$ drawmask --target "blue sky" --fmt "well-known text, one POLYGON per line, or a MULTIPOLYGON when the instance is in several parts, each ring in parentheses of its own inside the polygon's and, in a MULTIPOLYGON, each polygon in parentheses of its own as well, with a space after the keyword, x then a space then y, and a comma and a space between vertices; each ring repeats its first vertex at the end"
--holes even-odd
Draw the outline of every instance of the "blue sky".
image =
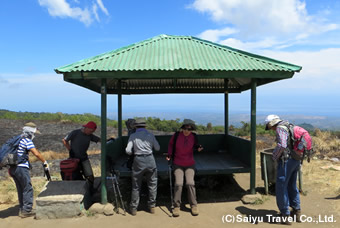
MULTIPOLYGON (((241 1, 227 0, 131 0, 119 1, 97 0, 3 0, 0 7, 0 108, 16 111, 84 113, 100 114, 100 95, 75 85, 64 82, 61 75, 54 73, 55 68, 106 52, 162 34, 179 35, 190 35, 232 47, 303 66, 301 73, 297 73, 293 78, 262 86, 257 88, 257 113, 324 115, 340 116, 340 13, 340 1, 332 0, 317 1, 285 0, 245 0, 241 1)), ((127 115, 137 112, 151 113, 180 112, 223 112, 223 95, 210 95, 145 95, 123 96, 123 112, 127 115)), ((250 92, 230 95, 230 113, 250 113, 250 92)), ((117 97, 111 94, 108 98, 108 113, 116 115, 117 97)))

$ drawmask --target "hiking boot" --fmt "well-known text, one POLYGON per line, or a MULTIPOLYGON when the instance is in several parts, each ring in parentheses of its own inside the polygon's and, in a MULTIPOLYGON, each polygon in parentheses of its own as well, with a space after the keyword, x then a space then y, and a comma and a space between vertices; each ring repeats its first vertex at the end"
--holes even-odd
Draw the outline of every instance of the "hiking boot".
POLYGON ((35 214, 36 214, 34 210, 28 211, 20 210, 19 213, 19 217, 24 218, 35 216, 35 214))
POLYGON ((155 207, 150 207, 149 210, 151 214, 155 214, 155 207))
POLYGON ((179 215, 180 208, 179 207, 175 207, 172 211, 173 215, 173 217, 178 217, 179 215))
POLYGON ((297 221, 295 222, 301 223, 301 217, 300 219, 301 215, 301 210, 292 209, 294 210, 291 211, 291 216, 293 217, 294 221, 297 221))
POLYGON ((137 210, 132 208, 130 208, 130 213, 132 216, 136 216, 137 212, 137 210))
POLYGON ((199 213, 197 206, 191 206, 191 213, 193 216, 197 216, 199 213))
POLYGON ((280 218, 280 220, 281 224, 286 225, 292 225, 292 218, 288 215, 282 215, 281 213, 280 218))

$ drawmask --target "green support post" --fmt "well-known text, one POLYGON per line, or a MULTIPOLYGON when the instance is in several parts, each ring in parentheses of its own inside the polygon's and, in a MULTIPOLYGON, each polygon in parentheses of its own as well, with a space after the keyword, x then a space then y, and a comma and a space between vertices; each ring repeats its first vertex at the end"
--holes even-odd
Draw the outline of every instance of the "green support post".
POLYGON ((121 85, 121 80, 119 80, 118 83, 118 137, 121 138, 122 136, 122 102, 121 85))
POLYGON ((256 79, 252 79, 251 84, 251 164, 250 183, 250 188, 251 194, 255 194, 256 193, 255 189, 256 183, 256 88, 257 84, 256 79))
POLYGON ((107 148, 106 148, 107 128, 107 96, 106 79, 102 79, 101 86, 101 203, 106 205, 107 201, 107 197, 106 180, 106 152, 107 148))
POLYGON ((225 102, 224 104, 225 112, 224 110, 224 114, 225 122, 224 120, 225 128, 225 137, 227 137, 229 133, 229 98, 228 94, 229 96, 228 87, 228 79, 225 79, 225 83, 224 102, 225 102))

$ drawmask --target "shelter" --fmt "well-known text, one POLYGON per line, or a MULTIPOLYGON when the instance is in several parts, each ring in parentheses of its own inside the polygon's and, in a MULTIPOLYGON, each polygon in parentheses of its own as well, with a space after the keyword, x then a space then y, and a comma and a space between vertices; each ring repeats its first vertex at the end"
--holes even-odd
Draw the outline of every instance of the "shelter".
MULTIPOLYGON (((101 94, 101 137, 106 139, 107 99, 107 94, 118 94, 118 138, 115 145, 109 145, 103 140, 101 149, 102 155, 101 167, 102 183, 102 203, 106 203, 106 160, 107 156, 114 160, 119 155, 112 151, 122 151, 125 142, 122 136, 122 95, 129 94, 196 93, 223 93, 225 97, 225 135, 220 139, 223 147, 243 162, 250 165, 230 172, 250 172, 250 191, 255 194, 255 163, 256 141, 256 87, 272 82, 293 77, 294 73, 300 71, 302 67, 239 50, 190 36, 159 35, 155 37, 106 53, 55 69, 58 74, 63 74, 65 81, 87 88, 101 94), (228 93, 239 93, 251 89, 251 139, 249 143, 228 135, 228 93)), ((166 139, 159 139, 166 144, 166 139)), ((204 141, 209 142, 209 138, 203 139, 204 141)), ((212 148, 212 150, 218 150, 221 148, 212 148)))

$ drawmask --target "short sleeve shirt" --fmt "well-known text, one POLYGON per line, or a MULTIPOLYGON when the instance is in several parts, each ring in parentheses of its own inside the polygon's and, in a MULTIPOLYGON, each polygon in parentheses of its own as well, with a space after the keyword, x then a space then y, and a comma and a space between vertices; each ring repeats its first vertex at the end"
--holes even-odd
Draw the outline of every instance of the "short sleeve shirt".
POLYGON ((64 139, 69 142, 70 141, 72 154, 74 158, 77 158, 83 161, 88 159, 87 151, 89 147, 91 141, 95 142, 99 142, 100 138, 92 134, 90 135, 86 135, 80 128, 69 133, 64 139))
POLYGON ((28 138, 24 138, 20 140, 19 145, 17 150, 18 160, 19 164, 17 166, 28 168, 29 168, 29 157, 28 153, 30 149, 35 148, 35 145, 34 145, 32 140, 28 138))

